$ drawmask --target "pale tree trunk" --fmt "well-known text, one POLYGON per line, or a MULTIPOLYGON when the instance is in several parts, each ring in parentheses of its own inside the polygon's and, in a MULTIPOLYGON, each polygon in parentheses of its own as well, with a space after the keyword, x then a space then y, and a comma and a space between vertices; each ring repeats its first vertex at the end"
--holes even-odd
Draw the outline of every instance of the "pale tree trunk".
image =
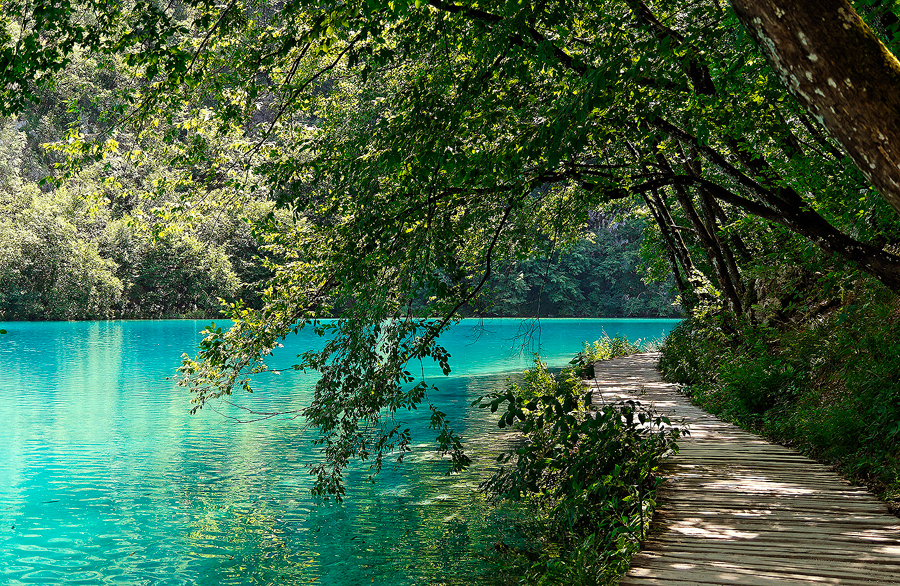
POLYGON ((846 0, 731 0, 735 13, 757 42, 782 80, 814 117, 820 121, 843 147, 881 195, 900 213, 900 62, 878 39, 846 0))

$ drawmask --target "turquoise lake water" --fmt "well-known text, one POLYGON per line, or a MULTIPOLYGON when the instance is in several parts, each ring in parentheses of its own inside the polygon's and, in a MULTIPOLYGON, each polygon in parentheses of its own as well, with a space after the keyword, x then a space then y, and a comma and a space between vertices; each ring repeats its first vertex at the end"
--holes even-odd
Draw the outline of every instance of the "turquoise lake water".
MULTIPOLYGON (((511 440, 488 411, 468 406, 475 398, 505 384, 507 377, 528 367, 536 347, 549 366, 563 366, 583 344, 606 333, 638 338, 662 338, 678 320, 541 320, 539 324, 512 319, 464 320, 441 340, 451 354, 452 376, 443 378, 433 366, 423 372, 442 389, 430 398, 451 418, 476 460, 471 472, 449 477, 426 426, 427 408, 404 417, 418 433, 414 452, 400 466, 387 466, 374 484, 366 483, 367 468, 349 470, 346 500, 342 503, 318 501, 308 494, 312 483, 305 466, 316 459, 302 421, 284 416, 246 424, 247 412, 225 404, 190 415, 187 392, 168 379, 179 365, 181 352, 192 353, 208 321, 156 321, 0 323, 8 332, 0 340, 0 584, 165 585, 325 584, 329 585, 486 584, 484 557, 499 539, 515 540, 515 511, 495 507, 476 489, 489 473, 494 458, 511 440)), ((234 398, 236 403, 259 411, 300 409, 307 403, 313 379, 300 372, 259 378, 259 392, 234 398)), ((274 363, 287 366, 294 354, 317 342, 311 333, 290 339, 274 363)))

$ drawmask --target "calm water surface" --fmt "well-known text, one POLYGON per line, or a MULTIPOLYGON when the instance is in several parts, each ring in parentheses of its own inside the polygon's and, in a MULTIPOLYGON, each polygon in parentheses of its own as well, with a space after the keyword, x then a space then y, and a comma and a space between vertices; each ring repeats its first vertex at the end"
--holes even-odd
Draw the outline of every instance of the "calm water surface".
MULTIPOLYGON (((432 365, 423 372, 442 392, 430 398, 449 414, 476 458, 472 472, 447 477, 446 465, 434 451, 425 411, 403 416, 418 433, 416 449, 403 465, 388 467, 372 485, 363 466, 348 472, 348 495, 342 504, 310 498, 307 465, 316 459, 302 421, 284 416, 247 424, 248 412, 225 403, 191 416, 186 392, 166 378, 173 375, 183 351, 192 353, 207 322, 175 321, 0 323, 9 333, 0 339, 0 584, 164 585, 325 584, 485 584, 485 555, 499 539, 516 540, 515 520, 522 512, 490 506, 476 488, 489 472, 492 459, 509 439, 486 411, 468 406, 473 399, 503 385, 507 377, 529 366, 536 347, 550 366, 563 366, 586 340, 596 340, 603 332, 637 338, 662 338, 677 320, 542 320, 539 326, 518 320, 464 320, 442 339, 451 355, 452 376, 443 378, 432 365)), ((238 404, 260 411, 299 409, 308 402, 313 378, 292 372, 259 379, 260 392, 235 398, 238 404)), ((294 354, 316 343, 315 336, 302 334, 288 341, 274 362, 289 365, 294 354)))

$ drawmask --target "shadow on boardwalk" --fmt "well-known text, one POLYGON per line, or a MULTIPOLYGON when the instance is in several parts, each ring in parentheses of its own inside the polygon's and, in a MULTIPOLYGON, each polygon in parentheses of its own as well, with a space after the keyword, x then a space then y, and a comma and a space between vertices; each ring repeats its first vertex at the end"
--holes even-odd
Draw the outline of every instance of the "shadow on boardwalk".
POLYGON ((660 412, 688 423, 691 436, 679 441, 680 453, 668 461, 665 472, 667 479, 660 490, 656 517, 644 550, 633 558, 631 569, 620 583, 625 586, 742 584, 749 585, 900 585, 900 520, 888 514, 886 506, 865 490, 852 486, 827 468, 783 446, 773 445, 695 407, 670 384, 662 382, 656 368, 657 354, 642 354, 596 364, 595 402, 632 398, 653 406, 660 412))

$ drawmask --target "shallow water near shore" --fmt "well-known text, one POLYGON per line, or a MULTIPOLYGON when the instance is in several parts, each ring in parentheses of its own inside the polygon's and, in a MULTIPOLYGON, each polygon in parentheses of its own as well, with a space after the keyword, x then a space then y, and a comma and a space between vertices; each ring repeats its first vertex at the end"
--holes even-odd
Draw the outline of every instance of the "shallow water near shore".
MULTIPOLYGON (((494 458, 511 440, 489 412, 469 405, 530 365, 536 350, 550 367, 564 366, 583 344, 605 334, 647 339, 663 337, 678 320, 542 320, 537 324, 516 319, 464 320, 441 340, 451 354, 451 376, 443 378, 432 364, 420 372, 441 389, 429 398, 449 415, 476 461, 470 472, 448 477, 446 464, 434 450, 434 432, 427 429, 428 409, 401 415, 415 432, 416 448, 401 465, 388 465, 373 484, 366 481, 368 468, 360 464, 347 472, 348 493, 343 504, 311 498, 307 465, 318 458, 302 420, 288 414, 259 421, 241 406, 260 412, 299 410, 308 403, 314 378, 297 372, 261 376, 256 394, 234 397, 237 406, 221 403, 190 416, 187 392, 166 378, 174 375, 182 352, 193 353, 207 321, 163 321, 0 323, 8 332, 0 340, 0 584, 164 585, 275 584, 488 584, 484 557, 496 541, 517 539, 516 523, 528 513, 490 503, 476 488, 489 474, 494 458)), ((300 333, 274 359, 276 366, 288 366, 294 354, 318 343, 312 334, 300 333)))

